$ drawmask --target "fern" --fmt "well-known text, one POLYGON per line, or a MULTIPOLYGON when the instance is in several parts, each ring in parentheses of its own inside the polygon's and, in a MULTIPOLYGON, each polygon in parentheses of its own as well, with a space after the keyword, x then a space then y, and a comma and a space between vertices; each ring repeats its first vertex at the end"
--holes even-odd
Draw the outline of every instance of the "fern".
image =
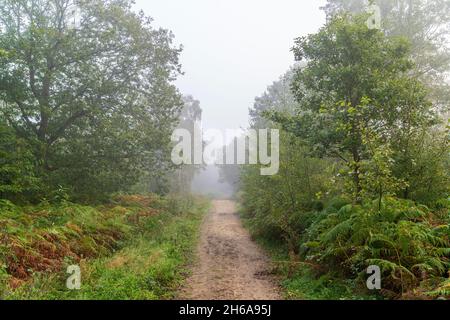
POLYGON ((337 215, 331 214, 311 226, 307 239, 316 245, 309 248, 309 257, 328 264, 346 268, 348 273, 358 274, 369 265, 378 265, 383 271, 386 289, 400 293, 406 292, 430 277, 443 277, 449 269, 450 248, 449 237, 441 235, 448 230, 448 218, 436 226, 436 217, 428 208, 416 206, 409 201, 397 200, 390 198, 385 202, 380 210, 371 204, 363 206, 355 206, 347 205, 340 209, 337 215))

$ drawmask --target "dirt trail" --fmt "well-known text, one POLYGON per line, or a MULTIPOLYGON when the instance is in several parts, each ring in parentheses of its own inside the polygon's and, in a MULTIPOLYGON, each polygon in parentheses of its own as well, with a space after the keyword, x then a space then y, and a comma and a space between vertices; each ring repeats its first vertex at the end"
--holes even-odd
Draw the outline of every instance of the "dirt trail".
POLYGON ((194 268, 193 273, 180 293, 180 299, 199 300, 274 300, 281 299, 278 288, 270 273, 270 261, 261 250, 250 238, 249 234, 243 227, 237 214, 234 201, 214 201, 212 210, 203 223, 201 233, 201 238, 198 250, 198 262, 194 268))

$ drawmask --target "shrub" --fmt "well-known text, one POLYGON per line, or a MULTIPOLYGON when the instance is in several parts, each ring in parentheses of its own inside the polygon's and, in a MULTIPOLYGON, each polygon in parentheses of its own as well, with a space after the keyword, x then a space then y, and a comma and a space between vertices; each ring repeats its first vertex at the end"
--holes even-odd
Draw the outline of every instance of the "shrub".
POLYGON ((370 265, 378 265, 382 270, 384 280, 383 285, 386 293, 405 294, 422 284, 427 289, 427 282, 432 279, 440 279, 446 277, 450 264, 450 247, 449 210, 445 216, 439 216, 424 206, 418 206, 409 201, 392 198, 388 198, 383 201, 381 211, 376 203, 367 203, 363 205, 347 205, 339 209, 330 207, 327 212, 322 213, 308 231, 307 237, 308 241, 303 245, 303 251, 309 259, 328 265, 330 269, 339 269, 346 277, 357 277, 365 275, 366 268, 370 265))
POLYGON ((6 200, 0 200, 0 297, 3 291, 18 287, 38 273, 59 272, 66 264, 74 262, 78 263, 83 259, 106 255, 120 247, 124 240, 144 228, 144 224, 138 219, 153 216, 159 213, 158 207, 164 202, 156 195, 147 196, 118 196, 111 205, 96 208, 74 204, 63 199, 58 205, 44 202, 37 206, 19 207, 6 200))
POLYGON ((16 138, 11 128, 5 125, 0 122, 0 199, 20 200, 21 201, 28 196, 28 198, 33 198, 32 196, 39 188, 39 181, 34 174, 35 169, 33 157, 29 150, 31 149, 28 144, 22 139, 16 138))

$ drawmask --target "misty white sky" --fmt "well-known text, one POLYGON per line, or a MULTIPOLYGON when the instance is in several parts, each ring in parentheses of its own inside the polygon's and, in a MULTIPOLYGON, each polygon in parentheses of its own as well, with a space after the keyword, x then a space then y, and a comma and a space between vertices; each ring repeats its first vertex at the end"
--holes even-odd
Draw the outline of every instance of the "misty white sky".
POLYGON ((290 49, 293 45, 293 38, 315 32, 325 21, 325 14, 318 8, 324 4, 325 0, 136 0, 136 9, 143 9, 146 14, 154 19, 154 26, 173 30, 176 43, 184 46, 181 61, 185 74, 177 81, 177 85, 183 94, 191 94, 200 101, 203 111, 203 128, 232 129, 248 126, 248 110, 253 104, 254 98, 264 92, 266 88, 289 68, 294 62, 293 55, 290 49))

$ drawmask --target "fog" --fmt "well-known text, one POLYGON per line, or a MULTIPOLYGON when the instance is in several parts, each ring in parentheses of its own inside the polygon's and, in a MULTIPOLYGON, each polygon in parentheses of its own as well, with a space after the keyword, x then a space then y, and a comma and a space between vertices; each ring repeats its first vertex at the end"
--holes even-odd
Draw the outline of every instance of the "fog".
POLYGON ((248 124, 248 109, 252 106, 254 98, 264 92, 265 88, 285 72, 294 61, 293 55, 290 51, 294 38, 314 32, 325 22, 325 13, 318 9, 324 4, 324 0, 310 1, 288 0, 279 1, 265 0, 137 0, 135 9, 141 9, 154 19, 154 25, 172 30, 175 36, 176 44, 182 44, 184 49, 181 55, 181 61, 185 74, 176 82, 183 94, 191 94, 200 101, 203 109, 203 128, 230 129, 245 128, 248 124))
POLYGON ((211 165, 200 171, 196 176, 193 181, 191 187, 193 195, 194 194, 210 196, 216 199, 228 199, 232 197, 234 192, 232 187, 227 183, 223 183, 219 181, 219 168, 215 166, 211 165))
MULTIPOLYGON (((174 33, 176 45, 182 45, 181 63, 185 74, 178 79, 176 84, 183 94, 190 94, 200 101, 203 112, 202 125, 204 129, 236 129, 248 127, 248 110, 253 104, 254 98, 262 94, 268 86, 287 70, 294 62, 293 54, 290 50, 296 37, 316 32, 325 21, 325 13, 320 10, 325 1, 271 0, 150 0, 137 0, 136 9, 141 9, 154 19, 153 26, 167 28, 174 33)), ((218 181, 218 168, 210 167, 196 178, 193 184, 193 191, 229 196, 231 187, 218 181)))

